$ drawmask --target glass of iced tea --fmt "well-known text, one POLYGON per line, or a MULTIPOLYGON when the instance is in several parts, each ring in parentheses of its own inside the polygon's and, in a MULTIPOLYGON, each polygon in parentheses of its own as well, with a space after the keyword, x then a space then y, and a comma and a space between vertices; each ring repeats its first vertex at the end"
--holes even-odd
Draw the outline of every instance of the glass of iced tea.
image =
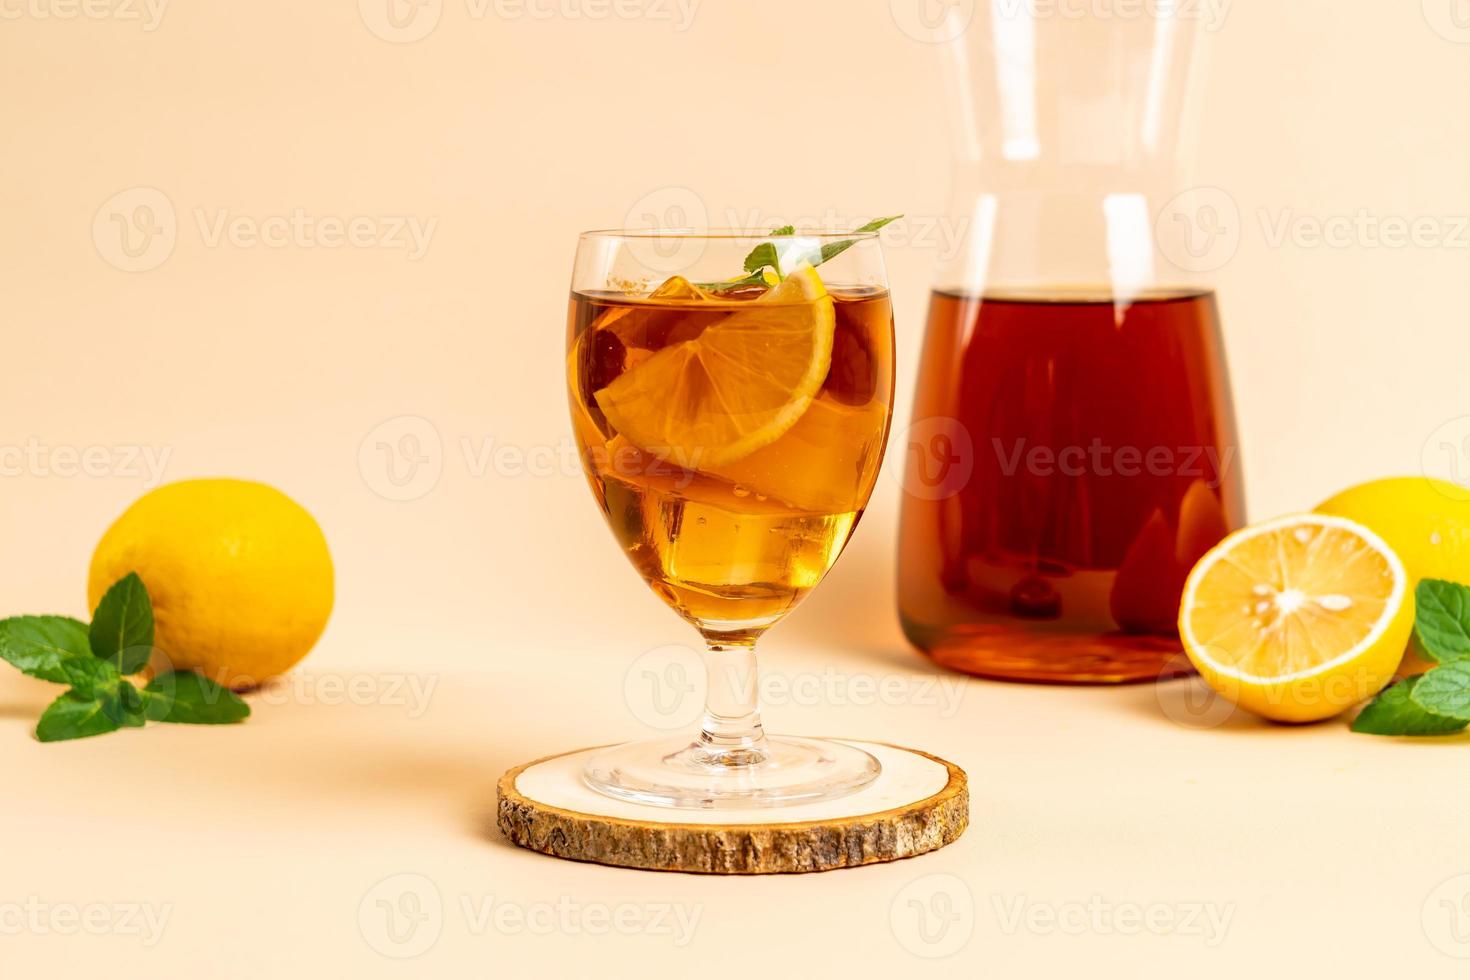
POLYGON ((756 696, 755 641, 818 584, 852 535, 873 488, 888 434, 893 388, 893 322, 882 254, 874 232, 756 236, 739 233, 597 231, 580 237, 570 298, 567 367, 574 430, 591 489, 622 549, 653 591, 702 634, 709 691, 700 729, 695 735, 616 745, 592 756, 583 775, 590 786, 615 798, 667 807, 728 808, 791 804, 843 796, 873 781, 880 767, 871 755, 847 743, 764 734, 756 696))

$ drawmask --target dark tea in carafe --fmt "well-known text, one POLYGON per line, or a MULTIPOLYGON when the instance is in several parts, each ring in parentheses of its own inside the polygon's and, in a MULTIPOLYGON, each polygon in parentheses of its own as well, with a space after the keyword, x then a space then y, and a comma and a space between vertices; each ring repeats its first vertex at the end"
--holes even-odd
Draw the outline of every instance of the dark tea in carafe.
POLYGON ((941 291, 933 294, 907 455, 899 582, 901 619, 909 640, 944 665, 976 674, 1012 679, 1089 683, 1151 679, 1184 669, 1175 625, 1184 577, 1202 554, 1244 521, 1241 469, 1214 295, 1211 291, 1155 290, 1121 300, 1100 289, 967 295, 941 291))

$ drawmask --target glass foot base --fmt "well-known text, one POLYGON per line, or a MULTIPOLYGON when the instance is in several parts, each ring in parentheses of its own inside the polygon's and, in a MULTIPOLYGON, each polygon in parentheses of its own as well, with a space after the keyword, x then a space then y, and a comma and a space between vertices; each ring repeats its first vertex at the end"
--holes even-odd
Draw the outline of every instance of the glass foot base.
POLYGON ((762 739, 757 748, 717 752, 685 736, 627 743, 598 751, 587 761, 582 778, 591 788, 611 797, 639 804, 696 809, 735 809, 789 805, 838 798, 861 789, 877 778, 881 766, 871 754, 852 746, 826 740, 778 736, 762 739))

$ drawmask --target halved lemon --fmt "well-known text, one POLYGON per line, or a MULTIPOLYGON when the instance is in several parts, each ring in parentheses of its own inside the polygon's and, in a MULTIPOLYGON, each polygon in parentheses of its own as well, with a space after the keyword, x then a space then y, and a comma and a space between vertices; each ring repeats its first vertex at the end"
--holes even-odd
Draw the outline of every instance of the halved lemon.
POLYGON ((1262 716, 1280 721, 1303 722, 1328 718, 1375 694, 1393 679, 1414 621, 1414 603, 1403 564, 1381 537, 1362 525, 1344 518, 1310 514, 1286 517, 1237 531, 1206 554, 1188 575, 1181 602, 1179 632, 1187 654, 1207 683, 1220 695, 1262 716))
POLYGON ((661 349, 593 395, 612 427, 637 447, 691 469, 725 465, 745 457, 779 439, 798 421, 816 396, 830 368, 835 322, 834 303, 814 268, 804 265, 759 299, 750 301, 694 338, 661 349))

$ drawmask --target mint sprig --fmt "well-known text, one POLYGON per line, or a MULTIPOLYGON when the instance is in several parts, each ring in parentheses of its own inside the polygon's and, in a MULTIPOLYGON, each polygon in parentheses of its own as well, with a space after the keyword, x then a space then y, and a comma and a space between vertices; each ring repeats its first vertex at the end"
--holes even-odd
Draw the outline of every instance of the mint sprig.
POLYGON ((1453 734, 1466 728, 1467 722, 1434 714, 1419 705, 1413 695, 1421 677, 1410 677, 1384 690, 1353 720, 1351 728, 1354 732, 1370 734, 1400 736, 1431 736, 1453 734))
MULTIPOLYGON (((784 278, 780 254, 774 242, 759 243, 745 258, 742 266, 748 275, 715 283, 700 283, 701 288, 718 292, 754 285, 768 285, 765 269, 769 269, 778 281, 784 278)), ((824 244, 817 250, 795 255, 795 259, 817 266, 839 255, 857 243, 857 239, 844 239, 824 244)), ((904 216, 900 214, 875 219, 854 230, 853 234, 863 234, 877 231, 904 216)), ((789 224, 772 230, 769 237, 776 238, 797 236, 795 227, 789 224)))
POLYGON ((1364 709, 1351 724, 1354 732, 1391 736, 1432 736, 1458 733, 1470 725, 1470 587, 1442 580, 1426 579, 1419 582, 1415 590, 1416 616, 1414 633, 1420 652, 1437 665, 1420 676, 1407 678, 1382 691, 1364 709))
POLYGON ((149 720, 193 724, 223 724, 241 721, 251 713, 248 705, 232 692, 191 671, 169 672, 153 678, 141 692, 128 678, 148 665, 153 650, 154 619, 146 586, 134 572, 112 585, 99 603, 90 625, 64 616, 23 616, 0 620, 0 658, 32 677, 70 687, 45 710, 37 725, 36 737, 45 742, 84 738, 144 724, 149 720))
POLYGON ((1427 658, 1437 662, 1443 662, 1470 656, 1470 589, 1454 582, 1425 578, 1416 587, 1416 615, 1414 634, 1419 649, 1427 658))

